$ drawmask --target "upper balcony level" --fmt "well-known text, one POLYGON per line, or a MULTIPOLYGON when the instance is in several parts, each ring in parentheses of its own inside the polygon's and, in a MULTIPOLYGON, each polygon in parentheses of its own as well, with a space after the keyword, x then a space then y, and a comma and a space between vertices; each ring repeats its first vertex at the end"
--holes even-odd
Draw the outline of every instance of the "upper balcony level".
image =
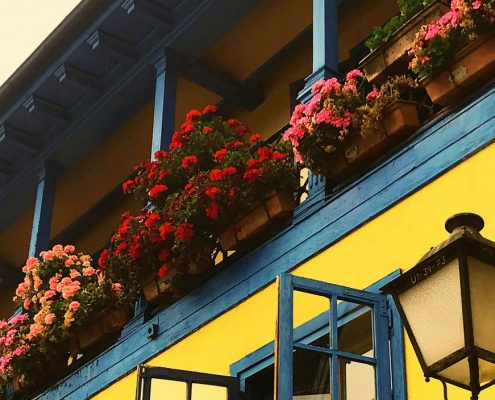
MULTIPOLYGON (((284 132, 297 101, 310 101, 312 85, 320 79, 343 76, 358 67, 369 51, 364 44, 375 26, 384 24, 399 11, 394 0, 386 0, 380 8, 372 0, 258 0, 159 0, 91 1, 67 19, 18 73, 0 89, 0 252, 6 297, 12 297, 23 259, 57 243, 73 243, 87 253, 97 254, 109 241, 124 210, 139 210, 143 205, 122 195, 121 184, 134 174, 134 166, 158 150, 167 148, 173 132, 189 110, 216 103, 221 114, 241 120, 266 139, 284 132)), ((343 176, 328 174, 326 178, 303 171, 293 218, 258 238, 222 262, 217 274, 169 308, 136 307, 136 317, 127 325, 118 341, 102 355, 82 366, 80 370, 46 395, 72 398, 93 393, 218 315, 218 310, 233 306, 269 283, 282 271, 287 271, 327 247, 492 141, 490 109, 494 98, 490 63, 481 78, 467 83, 460 96, 435 97, 421 89, 410 100, 420 105, 415 128, 399 138, 377 146, 372 155, 359 159, 364 147, 359 138, 344 147, 344 164, 351 167, 343 176), (152 342, 149 332, 170 332, 152 342)), ((387 75, 407 72, 403 58, 393 56, 397 49, 379 46, 378 52, 364 62, 377 86, 387 75)), ((453 67, 448 73, 456 89, 466 72, 453 67)), ((437 16, 445 6, 437 2, 427 10, 437 16)), ((14 310, 4 301, 5 317, 14 310)), ((397 34, 391 36, 390 43, 402 41, 397 34)))

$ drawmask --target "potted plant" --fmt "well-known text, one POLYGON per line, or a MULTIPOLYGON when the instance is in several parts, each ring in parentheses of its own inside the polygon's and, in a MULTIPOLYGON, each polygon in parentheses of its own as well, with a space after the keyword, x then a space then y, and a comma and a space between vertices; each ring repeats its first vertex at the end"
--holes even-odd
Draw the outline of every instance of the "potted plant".
POLYGON ((416 33, 422 25, 438 18, 448 9, 448 3, 444 0, 399 0, 398 3, 400 14, 395 16, 382 26, 375 28, 365 44, 372 52, 360 62, 360 67, 363 71, 368 81, 376 83, 383 82, 386 78, 392 74, 400 74, 405 72, 409 61, 408 52, 411 49, 416 33))
POLYGON ((286 144, 278 144, 274 148, 262 145, 259 135, 249 135, 249 130, 236 119, 227 120, 217 115, 215 106, 208 106, 201 112, 194 110, 187 114, 186 121, 173 136, 169 152, 160 151, 155 154, 155 159, 141 164, 134 180, 124 183, 124 191, 138 196, 145 206, 139 215, 124 214, 120 226, 113 236, 111 248, 106 250, 100 259, 100 264, 113 274, 124 277, 126 281, 139 282, 148 301, 166 303, 176 300, 203 281, 213 270, 215 251, 218 247, 218 238, 243 214, 264 201, 275 191, 293 193, 297 184, 296 174, 292 164, 290 150, 286 144))
POLYGON ((7 392, 7 387, 9 382, 15 392, 22 390, 26 391, 47 380, 51 375, 56 376, 55 370, 63 371, 63 360, 59 363, 55 363, 53 357, 45 357, 40 339, 33 328, 34 324, 33 319, 26 313, 22 313, 14 316, 7 321, 4 320, 0 321, 0 369, 1 385, 4 392, 7 392))
POLYGON ((55 245, 51 250, 40 252, 40 258, 30 257, 23 270, 26 275, 25 280, 18 287, 15 300, 25 309, 34 313, 31 331, 39 333, 42 349, 45 354, 55 348, 63 349, 70 347, 71 353, 75 355, 104 340, 110 335, 118 333, 129 319, 132 297, 123 287, 122 283, 111 281, 102 269, 94 265, 90 256, 75 252, 74 246, 55 245))
POLYGON ((415 92, 418 87, 418 83, 413 79, 405 75, 393 76, 381 85, 378 90, 373 90, 366 95, 366 104, 357 109, 359 129, 361 133, 365 136, 372 134, 377 135, 384 134, 389 137, 399 137, 407 135, 417 130, 420 125, 419 110, 421 103, 417 102, 415 98, 415 92))
POLYGON ((413 72, 418 75, 433 102, 443 106, 451 105, 478 87, 495 74, 495 37, 494 33, 495 9, 495 0, 484 1, 452 0, 451 10, 435 21, 427 25, 423 25, 417 35, 410 53, 413 57, 410 66, 413 72))
POLYGON ((418 112, 419 103, 415 101, 416 81, 406 76, 398 76, 390 78, 377 89, 372 90, 368 93, 358 88, 358 80, 362 77, 358 70, 350 72, 345 82, 341 84, 334 79, 318 82, 313 89, 314 98, 306 105, 302 104, 297 106, 291 118, 291 127, 284 133, 284 139, 292 142, 297 160, 317 174, 322 174, 334 180, 341 179, 367 163, 383 150, 418 128, 420 123, 418 112))

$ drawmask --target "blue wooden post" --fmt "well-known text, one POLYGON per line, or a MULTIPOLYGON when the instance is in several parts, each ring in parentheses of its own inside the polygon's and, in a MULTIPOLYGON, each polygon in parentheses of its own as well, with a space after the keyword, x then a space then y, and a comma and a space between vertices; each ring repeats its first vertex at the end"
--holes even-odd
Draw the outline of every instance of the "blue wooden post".
POLYGON ((157 73, 156 80, 153 129, 152 138, 152 147, 151 152, 152 156, 158 150, 168 150, 168 149, 175 127, 176 95, 178 71, 178 60, 176 55, 169 50, 165 50, 164 54, 154 65, 157 73))
POLYGON ((277 327, 275 346, 275 400, 293 400, 293 293, 292 276, 289 274, 283 274, 277 277, 278 289, 278 304, 277 327))
MULTIPOLYGON (((311 87, 316 81, 333 77, 338 77, 338 65, 339 61, 338 56, 339 41, 338 28, 338 0, 313 0, 313 73, 305 79, 305 85, 298 96, 298 102, 308 102, 311 98, 311 87)), ((307 202, 307 207, 315 203, 324 199, 326 182, 325 177, 314 175, 310 171, 308 182, 308 193, 310 198, 307 202)), ((303 207, 299 207, 299 212, 303 212, 305 208, 303 202, 303 207)))
POLYGON ((37 256, 42 251, 48 249, 50 240, 50 234, 53 211, 57 178, 59 177, 60 170, 46 161, 38 173, 38 182, 35 206, 30 245, 29 252, 29 256, 37 256))

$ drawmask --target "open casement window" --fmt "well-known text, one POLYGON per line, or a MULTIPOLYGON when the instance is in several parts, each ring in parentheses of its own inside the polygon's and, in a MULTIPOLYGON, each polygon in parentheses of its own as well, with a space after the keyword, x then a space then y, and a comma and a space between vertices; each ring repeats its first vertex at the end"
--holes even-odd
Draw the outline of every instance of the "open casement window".
POLYGON ((155 367, 140 365, 138 368, 138 373, 136 395, 136 400, 240 400, 239 379, 234 377, 195 372, 191 371, 173 369, 161 367, 155 367))
POLYGON ((389 309, 386 295, 344 287, 310 279, 284 274, 278 277, 278 307, 277 330, 275 345, 275 400, 392 400, 391 364, 389 333, 389 309), (319 331, 306 336, 294 335, 294 292, 302 292, 316 296, 329 305, 328 319, 319 331))

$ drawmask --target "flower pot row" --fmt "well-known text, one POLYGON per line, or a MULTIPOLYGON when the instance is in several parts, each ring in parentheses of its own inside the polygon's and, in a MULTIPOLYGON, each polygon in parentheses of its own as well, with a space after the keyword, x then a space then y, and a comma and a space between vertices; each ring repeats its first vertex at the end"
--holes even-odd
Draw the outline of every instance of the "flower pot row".
POLYGON ((357 133, 346 144, 342 153, 338 154, 333 154, 328 163, 328 170, 332 174, 327 176, 334 180, 340 180, 377 158, 387 150, 416 131, 420 126, 419 110, 420 104, 411 101, 399 100, 390 105, 385 111, 383 115, 383 133, 369 135, 357 133))

